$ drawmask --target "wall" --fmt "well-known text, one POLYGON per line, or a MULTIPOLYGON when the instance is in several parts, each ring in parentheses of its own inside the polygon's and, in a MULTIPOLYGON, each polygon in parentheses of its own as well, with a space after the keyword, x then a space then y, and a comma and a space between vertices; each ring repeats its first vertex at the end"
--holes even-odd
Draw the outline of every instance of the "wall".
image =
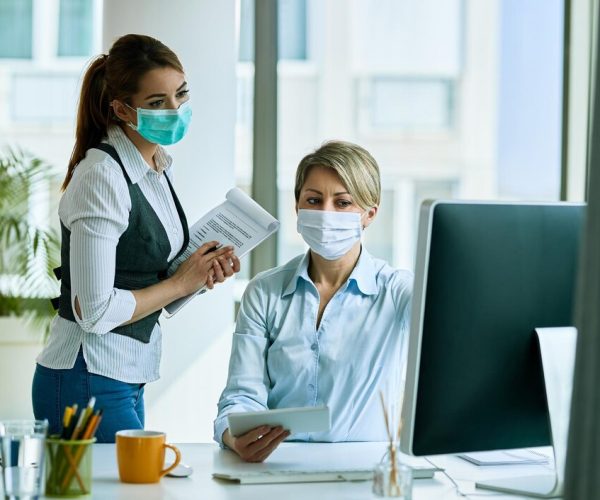
MULTIPOLYGON (((190 224, 211 207, 223 200, 226 192, 234 183, 233 169, 235 108, 235 5, 233 1, 219 2, 208 0, 175 0, 168 2, 157 0, 105 0, 104 10, 103 51, 119 36, 128 33, 141 33, 157 37, 176 52, 182 61, 191 90, 191 105, 194 113, 191 127, 185 140, 169 149, 175 158, 175 186, 185 209, 190 224)), ((173 318, 160 320, 164 331, 163 358, 160 381, 148 385, 146 393, 146 427, 166 431, 172 441, 209 441, 212 436, 212 425, 219 393, 225 381, 230 336, 233 320, 232 282, 228 282, 190 303, 173 318)))

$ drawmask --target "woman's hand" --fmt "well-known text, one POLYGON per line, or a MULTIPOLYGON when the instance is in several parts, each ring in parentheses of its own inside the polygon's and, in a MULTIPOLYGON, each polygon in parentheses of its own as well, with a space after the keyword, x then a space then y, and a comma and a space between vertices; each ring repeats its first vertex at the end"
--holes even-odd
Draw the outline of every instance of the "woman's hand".
POLYGON ((230 433, 228 428, 223 434, 223 441, 228 447, 234 451, 246 462, 262 462, 278 447, 280 443, 290 435, 290 432, 284 429, 280 426, 272 428, 268 426, 262 426, 254 429, 239 437, 233 437, 230 433))
POLYGON ((238 257, 232 254, 228 258, 225 254, 213 260, 213 265, 212 272, 210 272, 206 283, 207 288, 212 289, 216 283, 221 283, 225 281, 225 279, 231 276, 235 273, 239 272, 240 268, 240 262, 238 257))
POLYGON ((226 276, 231 276, 235 267, 234 258, 237 263, 237 268, 239 271, 239 261, 233 254, 233 247, 229 246, 213 250, 220 243, 216 241, 212 241, 204 244, 200 247, 185 261, 180 265, 174 274, 171 279, 178 284, 181 296, 185 296, 195 292, 206 285, 211 289, 214 285, 215 281, 224 281, 226 276), (219 270, 218 275, 216 270, 217 266, 219 270))

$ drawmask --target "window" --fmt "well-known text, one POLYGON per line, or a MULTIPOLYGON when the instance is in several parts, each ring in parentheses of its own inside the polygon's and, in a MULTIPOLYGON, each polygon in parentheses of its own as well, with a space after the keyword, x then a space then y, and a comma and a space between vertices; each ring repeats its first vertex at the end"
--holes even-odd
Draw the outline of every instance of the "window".
POLYGON ((385 77, 376 75, 368 79, 360 79, 359 84, 358 110, 359 114, 359 128, 363 133, 426 131, 445 131, 452 127, 454 119, 453 99, 454 95, 454 86, 452 80, 446 80, 418 78, 385 77))
MULTIPOLYGON (((307 60, 307 41, 306 37, 307 23, 306 0, 278 0, 278 52, 280 60, 307 60)), ((240 17, 238 58, 239 62, 250 62, 254 60, 254 4, 255 0, 240 0, 240 17)))
POLYGON ((279 232, 279 265, 300 251, 300 241, 295 233, 293 198, 288 192, 296 166, 301 157, 330 138, 354 141, 370 151, 380 166, 382 177, 382 201, 377 218, 365 233, 364 240, 367 250, 396 267, 413 268, 419 204, 426 198, 549 200, 559 199, 563 18, 563 1, 528 2, 526 6, 518 0, 503 0, 493 9, 486 3, 455 0, 349 0, 345 11, 329 8, 326 2, 310 2, 307 31, 315 38, 311 41, 313 74, 298 71, 293 67, 279 66, 279 118, 278 161, 282 227, 279 232))
POLYGON ((2 0, 0 3, 0 58, 7 58, 28 59, 32 59, 32 41, 33 9, 32 0, 2 0))
POLYGON ((27 72, 16 72, 12 77, 11 118, 15 124, 27 123, 46 124, 61 124, 72 123, 76 114, 77 97, 80 82, 78 74, 36 71, 31 73, 27 72))
POLYGON ((58 56, 86 56, 91 55, 92 51, 93 37, 93 16, 94 0, 60 0, 59 26, 58 49, 58 56))
POLYGON ((307 25, 306 0, 279 0, 278 7, 278 20, 279 24, 278 31, 278 38, 279 60, 303 60, 307 59, 307 48, 306 31, 307 25))
MULTIPOLYGON (((377 218, 365 234, 365 246, 376 256, 388 260, 394 267, 413 268, 419 205, 426 198, 521 200, 558 200, 560 195, 564 0, 524 3, 519 0, 505 0, 492 4, 459 0, 347 0, 342 10, 322 1, 289 2, 279 4, 279 53, 281 59, 304 59, 303 64, 281 60, 278 66, 278 178, 281 228, 278 234, 278 264, 282 264, 306 248, 296 231, 293 190, 295 168, 302 157, 330 138, 356 142, 371 152, 380 166, 382 177, 382 202, 377 218)), ((238 151, 250 170, 252 129, 250 104, 252 71, 238 72, 244 83, 238 94, 242 113, 238 122, 238 151)), ((237 176, 248 189, 251 176, 237 176)), ((255 5, 249 0, 241 0, 246 7, 255 5)))

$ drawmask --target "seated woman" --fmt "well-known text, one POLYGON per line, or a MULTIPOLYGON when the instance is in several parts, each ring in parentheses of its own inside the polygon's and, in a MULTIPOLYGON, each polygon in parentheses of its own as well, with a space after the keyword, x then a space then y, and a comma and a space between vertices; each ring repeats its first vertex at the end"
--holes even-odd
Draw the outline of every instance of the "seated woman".
POLYGON ((372 257, 361 243, 361 234, 375 219, 380 201, 380 175, 377 163, 365 149, 347 142, 330 141, 302 159, 297 169, 295 191, 298 230, 311 250, 283 265, 259 274, 249 284, 242 299, 234 335, 227 384, 218 403, 214 440, 233 450, 245 460, 255 462, 264 460, 289 434, 284 428, 259 427, 238 438, 228 432, 227 415, 232 412, 329 405, 332 425, 328 432, 294 435, 293 440, 312 441, 382 441, 387 440, 379 393, 402 368, 401 352, 408 326, 412 281, 412 273, 393 269, 383 261, 372 257))

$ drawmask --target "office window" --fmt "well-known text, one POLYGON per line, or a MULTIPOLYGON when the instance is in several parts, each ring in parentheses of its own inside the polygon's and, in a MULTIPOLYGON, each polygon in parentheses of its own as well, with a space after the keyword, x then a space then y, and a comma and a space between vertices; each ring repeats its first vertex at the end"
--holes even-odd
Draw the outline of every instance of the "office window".
POLYGON ((454 87, 451 80, 374 76, 369 79, 362 79, 359 84, 359 127, 364 133, 388 131, 435 131, 446 130, 452 127, 454 118, 453 113, 454 87))
POLYGON ((239 8, 240 16, 238 38, 238 60, 241 62, 252 62, 254 59, 254 12, 254 0, 239 0, 239 8))
POLYGON ((93 0, 60 0, 59 27, 58 50, 58 56, 86 56, 91 55, 92 51, 93 25, 93 0))
POLYGON ((279 0, 278 23, 279 21, 278 38, 279 60, 303 60, 307 59, 306 23, 307 25, 306 0, 279 0))
POLYGON ((299 158, 329 139, 341 139, 356 142, 371 152, 381 168, 384 195, 377 219, 365 235, 366 249, 397 267, 412 268, 419 204, 426 198, 537 200, 558 200, 560 183, 560 156, 561 106, 564 0, 504 0, 495 3, 461 0, 349 0, 344 10, 334 8, 329 2, 308 2, 307 31, 312 36, 310 61, 299 70, 297 65, 280 64, 278 96, 278 177, 281 199, 288 201, 280 213, 281 223, 278 261, 282 264, 301 249, 295 234, 295 213, 285 206, 291 203, 288 192, 299 158))
POLYGON ((30 73, 26 72, 22 73, 16 72, 13 76, 11 83, 12 92, 11 105, 11 118, 15 124, 69 124, 73 122, 76 114, 76 105, 80 81, 79 74, 34 71, 30 73))
MULTIPOLYGON (((307 60, 307 15, 306 0, 278 0, 278 55, 280 60, 307 60)), ((254 0, 240 0, 240 15, 238 61, 243 62, 250 62, 254 60, 254 0)))
POLYGON ((33 0, 0 0, 0 58, 32 59, 32 44, 33 0))

